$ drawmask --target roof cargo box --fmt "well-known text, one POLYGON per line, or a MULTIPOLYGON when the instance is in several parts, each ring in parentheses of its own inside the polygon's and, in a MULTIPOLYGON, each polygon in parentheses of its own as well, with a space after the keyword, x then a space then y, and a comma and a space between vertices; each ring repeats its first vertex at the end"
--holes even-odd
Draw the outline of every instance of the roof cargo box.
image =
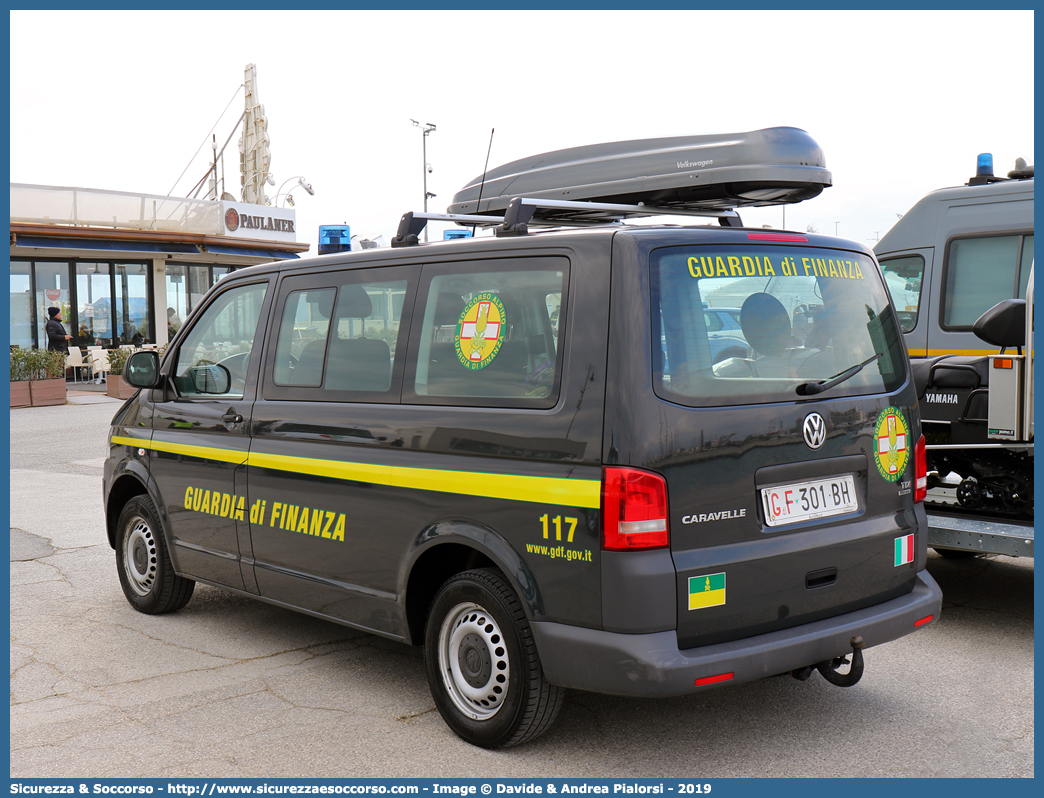
MULTIPOLYGON (((677 209, 707 210, 793 203, 814 197, 832 184, 821 147, 803 130, 787 127, 775 127, 746 133, 671 137, 596 144, 535 155, 502 165, 476 178, 456 194, 447 212, 461 214, 503 214, 512 198, 521 197, 542 199, 640 204, 677 209)), ((546 219, 563 215, 544 208, 536 213, 546 219)))

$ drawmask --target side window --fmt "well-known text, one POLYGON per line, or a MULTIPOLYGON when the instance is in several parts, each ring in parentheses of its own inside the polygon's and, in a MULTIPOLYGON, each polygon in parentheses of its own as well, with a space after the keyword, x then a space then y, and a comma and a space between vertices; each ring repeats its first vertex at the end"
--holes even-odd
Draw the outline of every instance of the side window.
POLYGON ((1018 290, 1018 268, 1022 237, 1015 235, 960 239, 954 240, 949 244, 943 310, 943 327, 970 328, 980 315, 1001 300, 1014 297, 1018 290))
POLYGON ((195 323, 178 352, 173 379, 179 396, 187 398, 241 398, 268 283, 256 283, 232 289, 221 294, 207 307, 199 320, 195 323))
POLYGON ((924 271, 924 259, 920 256, 907 256, 880 261, 887 286, 896 309, 902 332, 909 333, 916 327, 918 316, 921 289, 924 271))
POLYGON ((409 324, 403 324, 404 307, 412 307, 412 292, 419 270, 415 265, 380 269, 357 269, 284 279, 274 351, 266 371, 265 398, 313 401, 349 401, 398 402, 401 377, 400 334, 405 336, 409 324))
POLYGON ((1034 255, 1034 235, 1028 235, 1024 237, 1020 261, 1020 277, 1018 297, 1025 299, 1029 277, 1034 255))
POLYGON ((277 345, 274 380, 277 385, 294 385, 318 387, 322 384, 326 347, 336 289, 329 288, 312 291, 294 291, 288 296, 284 305, 277 345))
POLYGON ((535 257, 453 264, 426 265, 420 300, 424 302, 411 348, 404 401, 479 406, 552 407, 556 401, 561 348, 558 343, 566 316, 565 298, 568 278, 568 261, 564 258, 535 257))

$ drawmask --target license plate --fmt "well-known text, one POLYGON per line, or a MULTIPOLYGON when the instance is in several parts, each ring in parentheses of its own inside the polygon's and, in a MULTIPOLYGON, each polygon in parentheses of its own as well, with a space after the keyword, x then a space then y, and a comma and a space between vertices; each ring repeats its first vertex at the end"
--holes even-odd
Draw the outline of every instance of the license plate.
POLYGON ((795 483, 760 490, 761 491, 767 526, 775 526, 847 513, 857 509, 854 479, 850 476, 795 483))

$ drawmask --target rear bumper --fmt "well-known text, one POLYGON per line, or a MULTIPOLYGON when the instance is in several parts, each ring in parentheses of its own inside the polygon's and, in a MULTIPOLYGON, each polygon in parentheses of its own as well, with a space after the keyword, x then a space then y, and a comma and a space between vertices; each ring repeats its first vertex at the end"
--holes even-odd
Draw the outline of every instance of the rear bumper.
POLYGON ((643 697, 667 697, 688 694, 723 684, 736 684, 790 671, 850 653, 852 636, 861 635, 867 648, 897 639, 916 630, 915 622, 928 616, 938 619, 942 600, 941 589, 925 569, 918 573, 915 587, 909 594, 871 607, 788 629, 734 641, 679 651, 675 631, 640 634, 623 634, 546 622, 531 623, 546 680, 564 687, 606 694, 643 697), (696 687, 695 680, 731 672, 733 678, 715 684, 696 687))

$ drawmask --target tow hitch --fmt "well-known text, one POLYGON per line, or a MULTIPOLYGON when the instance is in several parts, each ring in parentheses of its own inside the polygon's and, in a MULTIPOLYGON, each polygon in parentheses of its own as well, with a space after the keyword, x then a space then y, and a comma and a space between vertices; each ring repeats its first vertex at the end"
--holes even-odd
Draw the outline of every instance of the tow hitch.
POLYGON ((853 650, 851 664, 847 673, 843 674, 838 672, 839 668, 848 663, 847 656, 839 657, 819 663, 814 666, 808 666, 791 671, 790 675, 800 681, 806 681, 811 675, 814 667, 830 683, 840 687, 847 687, 855 685, 860 679, 863 673, 864 665, 862 654, 864 643, 862 637, 857 635, 850 640, 850 644, 853 650))
POLYGON ((840 657, 816 664, 816 668, 827 681, 839 687, 847 687, 855 685, 860 679, 863 673, 864 666, 862 654, 864 643, 862 637, 857 635, 852 638, 850 642, 853 650, 850 668, 846 674, 839 673, 837 669, 848 662, 847 657, 840 657))

